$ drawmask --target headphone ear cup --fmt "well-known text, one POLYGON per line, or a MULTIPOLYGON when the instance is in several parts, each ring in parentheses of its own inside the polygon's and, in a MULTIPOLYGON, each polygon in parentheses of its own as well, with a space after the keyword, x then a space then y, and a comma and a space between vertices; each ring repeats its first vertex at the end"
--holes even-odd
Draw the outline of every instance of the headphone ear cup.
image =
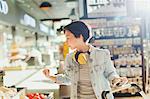
POLYGON ((80 53, 78 57, 78 63, 82 64, 83 65, 87 63, 87 61, 86 57, 84 53, 80 53))
POLYGON ((87 63, 87 60, 85 54, 77 51, 78 52, 74 52, 73 59, 74 61, 82 65, 87 63))

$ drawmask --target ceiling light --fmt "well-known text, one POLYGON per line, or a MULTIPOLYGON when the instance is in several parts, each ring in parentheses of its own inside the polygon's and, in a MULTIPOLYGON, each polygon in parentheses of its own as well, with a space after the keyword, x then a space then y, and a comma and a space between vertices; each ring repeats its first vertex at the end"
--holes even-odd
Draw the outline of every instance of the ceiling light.
POLYGON ((77 20, 78 19, 76 13, 75 8, 72 8, 72 9, 69 15, 68 15, 71 20, 77 20))
POLYGON ((70 13, 69 16, 74 16, 75 14, 75 8, 72 8, 70 13))
POLYGON ((40 6, 39 5, 40 9, 45 10, 49 10, 47 9, 53 6, 49 3, 50 2, 45 1, 43 2, 42 2, 40 6))

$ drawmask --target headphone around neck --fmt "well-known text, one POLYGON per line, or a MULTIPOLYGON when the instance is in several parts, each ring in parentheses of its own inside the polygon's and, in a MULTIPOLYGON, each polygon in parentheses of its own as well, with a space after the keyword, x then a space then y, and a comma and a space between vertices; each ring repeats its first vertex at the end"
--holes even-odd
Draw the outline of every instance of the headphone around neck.
POLYGON ((83 52, 75 51, 73 54, 73 60, 79 64, 82 65, 87 64, 87 60, 86 53, 90 54, 89 50, 88 52, 83 52))

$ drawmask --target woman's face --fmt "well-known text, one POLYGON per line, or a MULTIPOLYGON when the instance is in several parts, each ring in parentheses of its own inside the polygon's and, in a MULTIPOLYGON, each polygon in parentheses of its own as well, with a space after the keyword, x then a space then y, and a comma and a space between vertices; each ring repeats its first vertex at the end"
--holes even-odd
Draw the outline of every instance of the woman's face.
POLYGON ((65 33, 67 41, 68 46, 72 49, 80 49, 82 47, 85 42, 83 41, 83 37, 81 34, 80 37, 76 38, 69 30, 65 30, 65 33))
POLYGON ((65 30, 66 41, 68 45, 71 49, 75 49, 76 47, 76 42, 77 38, 68 30, 65 30))

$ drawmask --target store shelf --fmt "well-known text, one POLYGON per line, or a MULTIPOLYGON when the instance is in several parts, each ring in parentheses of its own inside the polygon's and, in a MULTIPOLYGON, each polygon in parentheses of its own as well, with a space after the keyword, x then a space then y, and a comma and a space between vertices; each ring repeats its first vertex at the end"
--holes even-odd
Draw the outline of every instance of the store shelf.
POLYGON ((50 65, 44 66, 37 66, 33 65, 35 66, 7 66, 3 67, 3 70, 8 71, 16 71, 27 70, 32 69, 30 70, 34 69, 38 69, 47 68, 53 68, 57 66, 48 66, 50 65))
MULTIPOLYGON (((19 71, 24 69, 24 67, 20 66, 6 66, 2 68, 6 71, 17 71, 18 70, 19 71)), ((25 66, 25 68, 26 68, 26 67, 25 66)))
MULTIPOLYGON (((114 65, 116 68, 119 75, 127 77, 130 81, 130 82, 134 82, 137 83, 145 92, 145 76, 144 69, 145 67, 143 59, 144 58, 143 49, 143 35, 142 20, 137 20, 133 18, 129 19, 130 21, 126 21, 124 20, 128 20, 128 17, 117 20, 105 20, 105 23, 107 27, 101 27, 97 26, 99 21, 94 21, 93 26, 98 27, 100 28, 93 28, 92 30, 95 40, 92 44, 97 47, 99 48, 108 49, 110 50, 111 58, 114 63, 114 65), (109 22, 115 23, 119 24, 114 26, 113 27, 108 25, 109 22), (122 27, 119 26, 122 25, 122 27)), ((131 89, 127 90, 122 91, 124 92, 119 92, 116 94, 130 94, 131 89)), ((89 24, 91 21, 91 24, 93 20, 98 20, 96 19, 89 19, 89 24)), ((88 23, 88 20, 85 21, 88 23)), ((133 93, 136 94, 136 92, 133 93)))
POLYGON ((103 36, 105 37, 101 37, 97 38, 99 37, 95 38, 95 40, 103 39, 104 40, 108 40, 113 38, 114 39, 124 39, 124 38, 128 39, 135 38, 139 38, 139 36, 131 36, 121 37, 109 36, 107 37, 103 36))

